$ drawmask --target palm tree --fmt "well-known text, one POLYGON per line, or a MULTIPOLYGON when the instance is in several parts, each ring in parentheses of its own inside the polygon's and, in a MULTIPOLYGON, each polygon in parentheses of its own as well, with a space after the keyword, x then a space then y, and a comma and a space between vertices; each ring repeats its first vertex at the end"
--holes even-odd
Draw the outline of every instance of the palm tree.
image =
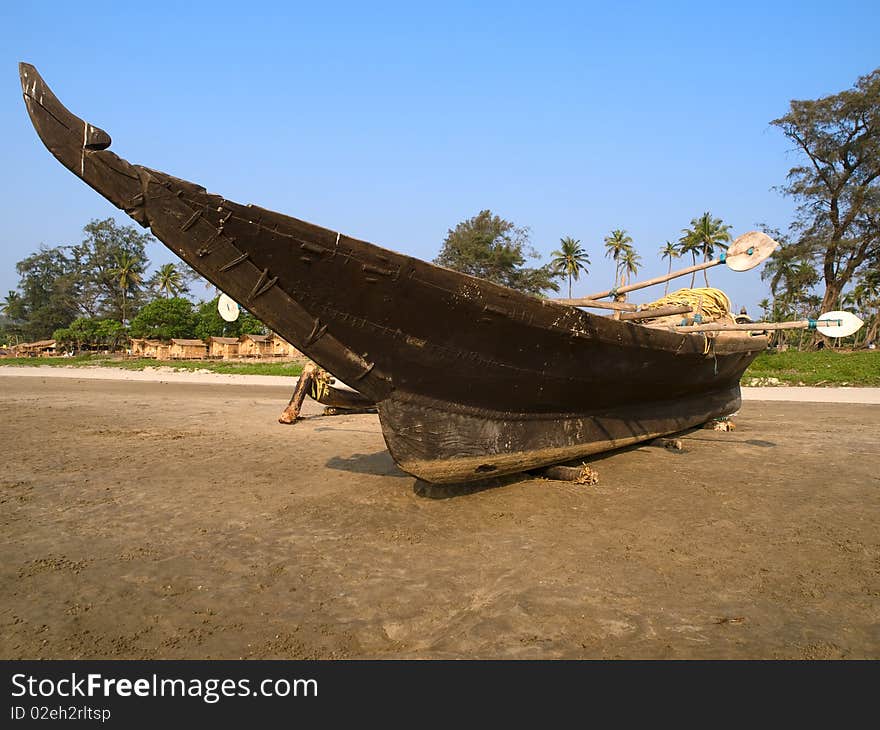
MULTIPOLYGON (((661 259, 666 257, 669 261, 668 268, 668 275, 672 274, 671 273, 673 259, 679 257, 679 252, 675 243, 666 240, 665 246, 660 249, 661 259)), ((669 281, 668 279, 665 286, 664 296, 668 295, 669 281)))
POLYGON ((168 263, 161 266, 156 273, 155 278, 155 285, 160 293, 164 292, 165 298, 172 297, 176 297, 186 289, 182 274, 175 265, 174 263, 168 263))
POLYGON ((770 290, 774 300, 780 298, 780 294, 791 288, 789 285, 795 276, 796 262, 788 252, 788 249, 776 249, 767 260, 760 274, 762 280, 770 280, 770 290))
POLYGON ((580 241, 568 236, 560 239, 561 246, 560 250, 552 252, 551 266, 557 271, 568 277, 568 295, 571 299, 571 290, 572 280, 578 280, 581 272, 588 274, 588 267, 591 263, 589 256, 580 246, 580 241))
MULTIPOLYGON (((724 247, 723 243, 731 241, 730 227, 719 218, 713 218, 711 213, 707 211, 702 216, 691 220, 691 229, 683 229, 688 246, 694 257, 694 263, 696 263, 696 252, 702 253, 704 262, 709 260, 717 247, 724 247)), ((706 285, 708 288, 708 270, 704 268, 703 272, 706 285)))
POLYGON ((633 248, 629 247, 624 253, 621 259, 621 284, 625 286, 630 282, 630 277, 638 272, 641 265, 641 257, 633 248))
POLYGON ((13 290, 9 290, 2 303, 0 303, 0 309, 9 321, 7 324, 7 334, 14 338, 16 344, 18 343, 19 331, 19 327, 9 327, 15 323, 19 323, 26 318, 24 308, 24 301, 20 293, 13 290))
POLYGON ((606 257, 612 258, 615 263, 615 275, 613 287, 617 289, 619 277, 622 282, 621 260, 627 251, 632 249, 632 238, 622 229, 615 229, 609 235, 605 237, 604 242, 606 250, 606 257))
POLYGON ((22 298, 20 294, 13 290, 9 290, 0 308, 7 317, 14 319, 18 317, 17 309, 21 306, 22 298))
MULTIPOLYGON (((682 229, 683 234, 678 241, 678 250, 680 256, 691 255, 693 265, 696 265, 696 255, 699 250, 699 244, 696 240, 691 230, 687 229, 682 229)), ((690 286, 690 288, 694 288, 696 273, 693 271, 690 286)))
POLYGON ((875 340, 880 329, 880 274, 876 271, 871 271, 857 284, 853 291, 854 302, 858 307, 866 322, 863 343, 869 343, 875 340))
POLYGON ((141 283, 142 279, 143 267, 141 262, 138 258, 127 252, 123 252, 115 257, 116 268, 112 271, 122 293, 121 320, 124 327, 126 323, 126 316, 127 296, 130 291, 136 290, 141 283))

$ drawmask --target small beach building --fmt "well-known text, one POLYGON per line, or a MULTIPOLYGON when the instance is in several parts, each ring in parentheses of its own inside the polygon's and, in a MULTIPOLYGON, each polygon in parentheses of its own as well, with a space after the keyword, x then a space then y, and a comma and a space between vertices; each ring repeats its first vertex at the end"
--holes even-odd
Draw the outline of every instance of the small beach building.
POLYGON ((214 358, 230 359, 239 355, 239 342, 238 338, 230 337, 210 337, 208 340, 208 353, 209 357, 214 358))
POLYGON ((239 357, 270 357, 272 354, 272 345, 269 335, 246 334, 241 336, 239 343, 239 357))
POLYGON ((207 352, 207 346, 204 341, 196 339, 182 339, 172 338, 169 350, 170 359, 204 359, 207 352))
POLYGON ((58 354, 56 340, 52 339, 19 344, 14 348, 17 354, 21 356, 34 357, 42 357, 54 356, 58 354))
POLYGON ((306 357, 290 343, 274 332, 270 335, 271 349, 271 354, 275 357, 296 360, 306 360, 306 357))
POLYGON ((148 358, 158 358, 158 350, 164 343, 160 342, 162 341, 143 338, 131 338, 131 354, 133 357, 148 358))

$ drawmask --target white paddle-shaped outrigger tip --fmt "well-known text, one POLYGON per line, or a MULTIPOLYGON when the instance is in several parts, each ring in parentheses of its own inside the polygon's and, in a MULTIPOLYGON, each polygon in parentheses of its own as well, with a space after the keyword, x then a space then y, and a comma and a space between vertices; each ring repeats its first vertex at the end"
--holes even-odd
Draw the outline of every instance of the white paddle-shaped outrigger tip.
POLYGON ((722 254, 720 258, 731 270, 739 272, 750 270, 767 259, 775 250, 778 246, 777 242, 769 236, 759 231, 752 231, 739 236, 728 248, 726 252, 722 254))
POLYGON ((233 322, 238 319, 240 312, 239 305, 230 297, 224 293, 219 296, 217 308, 221 318, 228 322, 233 322))
POLYGON ((856 332, 864 323, 856 316, 846 311, 835 311, 823 314, 817 319, 811 319, 780 322, 757 322, 737 323, 724 321, 695 324, 688 324, 684 323, 670 327, 671 331, 683 333, 733 331, 746 331, 756 333, 764 331, 799 329, 805 329, 814 330, 826 336, 839 338, 848 336, 856 332))
POLYGON ((855 315, 846 311, 833 311, 821 315, 817 320, 810 320, 811 324, 810 329, 814 329, 825 336, 837 338, 850 336, 859 330, 863 325, 863 321, 855 315))

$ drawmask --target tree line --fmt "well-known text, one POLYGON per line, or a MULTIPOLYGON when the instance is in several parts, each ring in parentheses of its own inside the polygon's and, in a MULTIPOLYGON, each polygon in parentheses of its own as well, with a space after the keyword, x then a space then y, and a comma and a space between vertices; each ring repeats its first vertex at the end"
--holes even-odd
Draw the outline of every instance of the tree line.
POLYGON ((145 249, 152 238, 133 226, 120 226, 112 218, 90 221, 83 229, 84 238, 79 244, 42 247, 15 265, 20 280, 16 290, 9 291, 3 301, 0 340, 9 345, 19 342, 53 339, 76 350, 102 348, 113 350, 123 347, 130 337, 146 337, 159 339, 234 336, 266 332, 264 326, 247 312, 234 323, 224 322, 217 311, 215 293, 207 301, 193 302, 193 287, 204 283, 206 293, 210 285, 184 264, 167 263, 159 266, 149 276, 150 263, 145 249))
MULTIPOLYGON (((518 226, 494 214, 488 209, 448 230, 440 252, 434 263, 525 292, 541 296, 550 291, 559 292, 558 278, 567 281, 568 298, 572 293, 572 282, 589 273, 591 259, 580 240, 569 236, 561 238, 559 249, 552 252, 550 262, 540 267, 525 267, 527 258, 538 258, 538 254, 530 244, 529 228, 518 226)), ((690 254, 695 264, 698 255, 707 261, 730 240, 730 227, 707 211, 701 217, 693 218, 676 243, 668 242, 659 250, 660 258, 668 258, 670 272, 673 259, 690 254)), ((642 267, 642 257, 635 249, 632 238, 625 229, 614 229, 603 240, 606 257, 611 258, 614 264, 613 289, 627 285, 642 267)))

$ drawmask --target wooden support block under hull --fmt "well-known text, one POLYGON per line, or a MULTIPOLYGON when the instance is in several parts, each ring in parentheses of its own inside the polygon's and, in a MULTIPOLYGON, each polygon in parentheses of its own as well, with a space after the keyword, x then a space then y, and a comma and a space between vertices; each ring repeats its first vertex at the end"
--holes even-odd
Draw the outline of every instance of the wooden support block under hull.
POLYGON ((452 406, 397 392, 379 404, 379 415, 386 443, 392 456, 401 469, 427 482, 444 484, 475 481, 539 468, 611 450, 685 430, 738 410, 741 404, 739 384, 727 389, 674 400, 631 404, 593 414, 523 414, 457 409, 452 406))

